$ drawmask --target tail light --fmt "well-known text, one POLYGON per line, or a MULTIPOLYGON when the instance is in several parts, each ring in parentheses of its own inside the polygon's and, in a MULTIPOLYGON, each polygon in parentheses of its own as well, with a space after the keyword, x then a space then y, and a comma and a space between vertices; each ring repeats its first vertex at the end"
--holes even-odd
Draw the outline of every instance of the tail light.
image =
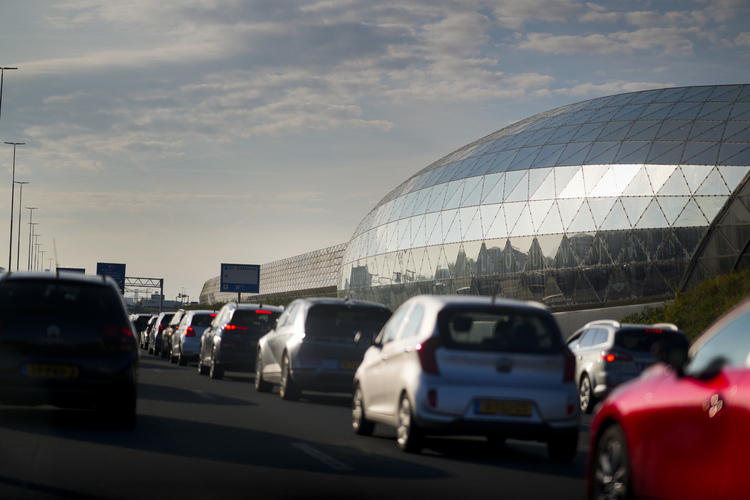
POLYGON ((257 314, 272 314, 272 311, 268 310, 261 310, 260 309, 253 311, 257 314))
POLYGON ((224 329, 227 331, 246 331, 249 329, 246 327, 244 327, 231 324, 227 324, 224 329))
POLYGON ((562 352, 564 357, 565 363, 564 371, 563 382, 574 382, 575 378, 576 366, 576 360, 575 356, 569 348, 565 345, 563 345, 562 352))
POLYGON ((440 375, 436 357, 436 349, 442 345, 442 340, 438 337, 432 337, 422 343, 418 344, 415 347, 423 372, 432 375, 440 375))
POLYGON ((603 360, 607 362, 626 361, 630 362, 634 361, 633 357, 626 353, 620 351, 614 350, 610 350, 606 351, 602 351, 601 356, 603 360))
POLYGON ((188 337, 194 337, 195 335, 195 331, 193 327, 187 327, 185 332, 185 336, 188 337))
POLYGON ((102 329, 102 333, 104 337, 108 339, 119 340, 119 345, 121 349, 126 351, 135 349, 135 338, 131 329, 124 325, 120 324, 107 324, 102 329))

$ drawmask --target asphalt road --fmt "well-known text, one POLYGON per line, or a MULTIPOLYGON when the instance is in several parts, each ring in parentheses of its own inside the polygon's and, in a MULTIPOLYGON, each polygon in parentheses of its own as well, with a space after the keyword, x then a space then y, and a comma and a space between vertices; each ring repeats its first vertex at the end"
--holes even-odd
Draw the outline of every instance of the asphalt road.
POLYGON ((355 436, 350 429, 350 401, 346 395, 305 394, 299 402, 282 401, 277 394, 256 394, 250 374, 229 373, 221 382, 198 375, 196 366, 180 367, 143 353, 140 375, 137 426, 131 430, 114 429, 96 420, 92 412, 45 409, 0 408, 0 499, 163 499, 167 498, 196 499, 425 499, 583 499, 588 419, 584 419, 577 458, 570 464, 551 463, 542 444, 510 441, 501 446, 482 439, 433 438, 419 456, 398 451, 394 431, 378 425, 373 437, 355 436))

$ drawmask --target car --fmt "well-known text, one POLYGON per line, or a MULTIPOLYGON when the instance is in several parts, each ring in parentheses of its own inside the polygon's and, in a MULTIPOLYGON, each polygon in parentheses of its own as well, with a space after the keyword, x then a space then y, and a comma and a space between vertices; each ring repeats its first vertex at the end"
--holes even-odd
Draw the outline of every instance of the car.
POLYGON ((508 438, 544 442, 551 459, 562 462, 572 460, 577 452, 580 415, 574 378, 575 361, 551 312, 542 304, 490 297, 421 295, 407 300, 396 311, 367 351, 354 377, 352 404, 352 428, 357 435, 372 435, 376 423, 396 428, 398 448, 407 452, 418 452, 423 446, 425 437, 430 435, 485 436, 492 441, 501 442, 508 438))
POLYGON ((118 287, 113 278, 60 271, 56 272, 17 272, 0 274, 0 401, 4 405, 34 406, 51 405, 62 408, 94 409, 104 423, 125 427, 135 426, 139 356, 137 335, 118 287))
POLYGON ((172 343, 169 355, 170 362, 185 366, 190 361, 197 360, 200 346, 200 339, 204 331, 209 327, 211 323, 217 315, 216 311, 208 310, 190 310, 185 314, 176 331, 172 336, 172 343))
POLYGON ((151 316, 141 334, 140 339, 140 347, 144 350, 149 350, 149 336, 158 317, 158 314, 151 315, 151 316))
POLYGON ((670 337, 654 344, 654 354, 659 362, 643 372, 639 378, 619 386, 598 406, 590 427, 590 451, 587 462, 586 479, 588 498, 655 498, 664 499, 747 498, 747 445, 750 441, 750 299, 745 299, 704 331, 690 346, 683 337, 670 337))
POLYGON ((130 318, 135 328, 135 332, 138 338, 138 342, 142 345, 142 339, 144 336, 144 331, 153 315, 149 313, 138 313, 130 315, 130 318))
POLYGON ((180 309, 174 313, 174 314, 167 325, 162 331, 161 341, 162 347, 160 354, 161 358, 168 358, 172 351, 172 338, 186 312, 184 309, 180 309))
POLYGON ((254 372, 256 350, 259 339, 270 330, 283 311, 284 307, 261 304, 228 302, 221 308, 209 327, 205 330, 201 338, 198 360, 198 373, 202 375, 209 375, 213 379, 222 379, 225 371, 254 372))
POLYGON ((149 344, 148 351, 149 353, 157 356, 161 356, 162 346, 163 346, 162 339, 162 335, 163 331, 168 325, 175 313, 173 312, 162 312, 157 317, 152 328, 149 333, 149 344))
POLYGON ((652 345, 666 336, 676 335, 688 339, 673 323, 663 323, 648 325, 623 323, 613 320, 599 320, 588 323, 574 333, 568 340, 568 346, 576 357, 576 383, 578 388, 581 411, 590 414, 597 401, 602 399, 617 386, 638 376, 645 369, 655 362, 651 352, 652 345))
POLYGON ((279 394, 283 399, 292 400, 297 399, 303 390, 327 392, 351 392, 354 374, 372 340, 392 314, 390 309, 379 303, 331 298, 303 298, 293 301, 280 317, 274 329, 261 338, 257 350, 255 369, 255 388, 260 392, 269 392, 275 383, 280 386, 279 394))

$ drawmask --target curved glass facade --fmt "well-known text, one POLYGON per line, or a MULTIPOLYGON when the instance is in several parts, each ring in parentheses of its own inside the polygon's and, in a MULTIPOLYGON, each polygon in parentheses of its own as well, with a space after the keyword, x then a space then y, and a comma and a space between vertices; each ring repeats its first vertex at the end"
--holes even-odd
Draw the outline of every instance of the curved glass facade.
POLYGON ((394 307, 415 294, 471 293, 537 300, 558 308, 616 302, 649 300, 671 296, 682 278, 691 257, 710 224, 750 168, 750 84, 659 89, 605 97, 561 107, 518 122, 462 148, 418 172, 386 196, 359 225, 345 251, 338 279, 338 295, 377 301, 394 307))

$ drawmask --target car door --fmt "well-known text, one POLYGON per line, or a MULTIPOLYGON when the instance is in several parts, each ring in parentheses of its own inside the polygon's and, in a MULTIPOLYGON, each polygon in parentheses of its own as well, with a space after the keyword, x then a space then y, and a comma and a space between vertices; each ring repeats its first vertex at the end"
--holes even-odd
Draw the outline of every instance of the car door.
POLYGON ((264 364, 263 371, 265 377, 272 381, 278 382, 280 379, 282 356, 285 348, 286 342, 296 331, 300 322, 300 312, 303 308, 302 303, 298 302, 292 304, 280 317, 275 329, 266 337, 266 343, 267 351, 264 355, 264 364))

